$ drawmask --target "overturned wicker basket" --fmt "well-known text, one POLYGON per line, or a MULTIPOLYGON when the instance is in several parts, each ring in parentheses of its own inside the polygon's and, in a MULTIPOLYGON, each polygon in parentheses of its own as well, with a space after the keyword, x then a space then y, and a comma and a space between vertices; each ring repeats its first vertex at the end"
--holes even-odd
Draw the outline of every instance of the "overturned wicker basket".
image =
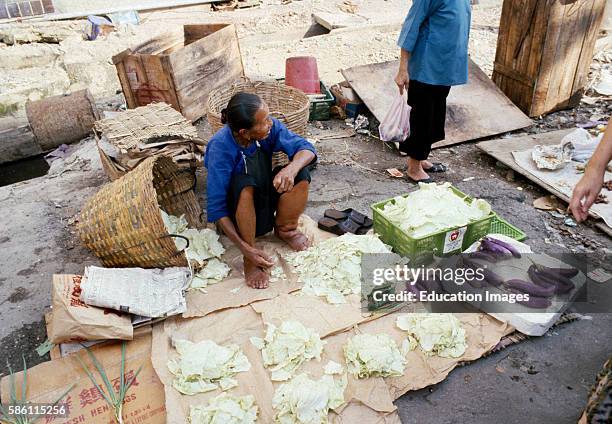
POLYGON ((179 171, 172 159, 162 156, 147 158, 135 169, 113 182, 106 185, 86 202, 80 215, 77 230, 82 241, 102 262, 107 267, 141 267, 146 268, 180 266, 188 266, 184 252, 177 250, 173 239, 174 235, 168 234, 160 212, 160 207, 169 214, 177 216, 184 215, 191 227, 201 227, 201 210, 193 190, 193 178, 179 171))

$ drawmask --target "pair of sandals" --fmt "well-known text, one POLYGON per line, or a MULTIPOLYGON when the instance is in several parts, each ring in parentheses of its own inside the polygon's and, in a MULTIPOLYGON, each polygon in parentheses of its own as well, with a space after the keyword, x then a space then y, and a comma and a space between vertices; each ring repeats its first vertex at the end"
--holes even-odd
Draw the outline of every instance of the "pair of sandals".
MULTIPOLYGON (((426 172, 431 173, 442 173, 447 171, 447 166, 439 162, 434 162, 431 167, 425 170, 426 172)), ((431 178, 427 178, 419 180, 412 179, 411 177, 408 177, 408 180, 416 184, 421 183, 431 183, 435 181, 431 178)))
POLYGON ((373 227, 373 221, 365 215, 351 208, 349 208, 344 210, 328 209, 324 213, 324 217, 318 221, 318 228, 337 235, 342 235, 348 233, 360 235, 366 234, 373 227))

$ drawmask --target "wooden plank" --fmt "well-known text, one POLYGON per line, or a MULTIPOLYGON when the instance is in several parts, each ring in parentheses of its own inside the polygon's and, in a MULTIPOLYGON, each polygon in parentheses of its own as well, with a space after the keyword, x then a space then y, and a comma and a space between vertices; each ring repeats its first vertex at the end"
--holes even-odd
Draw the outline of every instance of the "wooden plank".
MULTIPOLYGON (((228 43, 228 44, 210 53, 209 55, 196 62, 193 62, 190 68, 177 70, 173 64, 172 66, 174 70, 173 74, 175 85, 179 91, 187 89, 206 78, 210 78, 210 75, 236 62, 240 63, 240 53, 236 43, 228 43)), ((205 85, 216 85, 215 82, 209 79, 205 85)), ((169 61, 172 65, 172 61, 169 58, 169 61)))
MULTIPOLYGON (((539 77, 539 74, 542 61, 543 49, 546 37, 546 29, 548 25, 549 15, 547 12, 549 6, 547 1, 538 1, 538 8, 536 11, 536 20, 534 24, 533 40, 529 54, 529 58, 526 70, 526 74, 536 81, 539 77)), ((529 110, 535 101, 535 94, 536 86, 532 90, 525 94, 523 98, 526 106, 521 110, 529 110)))
MULTIPOLYGON (((512 151, 523 151, 532 147, 537 144, 544 145, 558 144, 564 136, 575 130, 573 129, 561 130, 524 136, 489 140, 481 142, 476 145, 479 149, 483 151, 518 173, 567 203, 569 203, 570 198, 564 194, 518 165, 515 161, 512 155, 512 151)), ((602 220, 598 220, 597 226, 608 235, 612 236, 612 231, 602 220)), ((588 214, 593 218, 598 218, 590 214, 588 214)))
MULTIPOLYGON (((577 105, 588 81, 588 75, 597 38, 598 31, 587 31, 587 35, 584 39, 581 48, 577 69, 573 83, 572 91, 573 95, 571 101, 571 105, 577 105)), ((600 28, 603 19, 606 2, 605 0, 594 0, 590 15, 590 19, 587 23, 587 28, 600 28)))
MULTIPOLYGON (((203 83, 196 82, 185 90, 182 90, 177 93, 182 103, 183 115, 188 119, 195 121, 206 114, 206 106, 209 95, 216 87, 226 86, 238 81, 244 76, 243 70, 240 61, 234 60, 205 78, 208 83, 203 89, 203 83), (210 84, 211 80, 214 83, 210 84)), ((235 54, 239 54, 237 50, 235 54)))
POLYGON ((169 55, 169 61, 172 66, 175 84, 179 89, 187 86, 198 80, 202 76, 193 75, 193 70, 197 65, 206 61, 208 57, 231 46, 237 46, 238 42, 236 34, 236 28, 232 25, 226 25, 225 27, 206 37, 194 42, 184 48, 169 55))
POLYGON ((219 31, 228 26, 228 24, 199 24, 195 25, 184 25, 184 46, 187 46, 218 31, 219 31))
MULTIPOLYGON (((245 75, 235 25, 224 25, 221 29, 168 56, 168 67, 172 69, 172 75, 182 113, 188 119, 195 121, 204 115, 206 111, 206 104, 210 92, 219 87, 235 82, 245 75)), ((221 26, 215 26, 198 26, 199 35, 221 26)), ((192 35, 197 29, 191 28, 192 35)))
POLYGON ((535 86, 535 81, 525 75, 525 73, 500 63, 494 63, 494 71, 514 81, 531 89, 535 86))
POLYGON ((124 63, 121 61, 116 63, 115 64, 119 80, 121 84, 123 93, 127 103, 127 107, 131 109, 137 107, 137 105, 135 97, 130 86, 124 63))
MULTIPOLYGON (((486 75, 477 65, 470 60, 469 69, 469 84, 453 87, 447 101, 446 139, 433 145, 439 147, 463 142, 510 131, 530 126, 533 122, 513 104, 486 75)), ((398 68, 399 61, 392 61, 355 67, 341 71, 348 82, 366 104, 374 116, 381 122, 384 118, 392 100, 397 94, 397 87, 393 80, 398 68)))
POLYGON ((551 82, 550 92, 547 98, 547 104, 546 108, 550 111, 567 108, 569 105, 573 82, 575 78, 579 56, 584 37, 587 35, 588 29, 585 25, 588 21, 593 0, 588 0, 584 1, 577 1, 566 5, 562 26, 564 28, 558 41, 561 48, 556 60, 561 60, 569 66, 557 66, 555 70, 556 83, 551 82))
POLYGON ((552 0, 546 0, 550 7, 548 10, 549 18, 543 50, 542 64, 539 73, 538 82, 534 96, 534 101, 531 107, 529 116, 537 116, 546 113, 546 109, 550 92, 555 86, 557 80, 555 71, 558 66, 558 51, 561 47, 559 43, 559 39, 561 35, 563 12, 563 7, 552 0))

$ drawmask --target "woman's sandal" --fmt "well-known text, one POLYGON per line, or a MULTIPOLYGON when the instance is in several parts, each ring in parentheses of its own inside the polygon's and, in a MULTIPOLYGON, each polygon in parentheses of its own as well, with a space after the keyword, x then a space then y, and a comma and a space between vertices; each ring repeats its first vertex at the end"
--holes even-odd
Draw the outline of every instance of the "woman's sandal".
POLYGON ((370 228, 372 227, 373 223, 372 219, 361 213, 351 208, 349 208, 341 211, 334 209, 327 209, 324 213, 324 217, 330 218, 339 222, 345 220, 349 218, 354 222, 363 227, 370 228))
POLYGON ((327 217, 322 217, 318 222, 318 228, 325 231, 338 235, 342 235, 346 233, 359 234, 363 227, 349 218, 344 220, 340 221, 327 217))
POLYGON ((428 168, 429 169, 424 169, 425 172, 438 173, 442 173, 447 171, 448 170, 447 166, 439 162, 434 162, 436 163, 432 163, 432 167, 428 168))

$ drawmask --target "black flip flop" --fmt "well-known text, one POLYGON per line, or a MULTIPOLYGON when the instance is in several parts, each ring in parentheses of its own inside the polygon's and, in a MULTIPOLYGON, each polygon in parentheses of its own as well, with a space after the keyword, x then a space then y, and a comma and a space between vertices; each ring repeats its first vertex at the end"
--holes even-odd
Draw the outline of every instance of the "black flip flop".
POLYGON ((427 172, 436 173, 442 173, 447 171, 448 170, 447 166, 439 162, 434 162, 436 163, 432 163, 432 167, 431 167, 427 169, 423 169, 427 172))
POLYGON ((341 211, 334 209, 327 209, 324 213, 324 217, 330 218, 335 220, 339 222, 345 220, 349 218, 354 222, 363 227, 371 228, 373 224, 372 220, 364 214, 361 213, 351 208, 341 211))
POLYGON ((340 222, 337 221, 328 217, 322 217, 318 222, 318 226, 321 230, 329 232, 338 235, 342 235, 346 233, 358 234, 358 233, 362 227, 357 223, 350 219, 346 219, 340 222))
POLYGON ((435 181, 431 178, 428 178, 419 180, 415 180, 410 177, 408 177, 408 180, 411 182, 416 184, 421 183, 432 183, 435 181))

